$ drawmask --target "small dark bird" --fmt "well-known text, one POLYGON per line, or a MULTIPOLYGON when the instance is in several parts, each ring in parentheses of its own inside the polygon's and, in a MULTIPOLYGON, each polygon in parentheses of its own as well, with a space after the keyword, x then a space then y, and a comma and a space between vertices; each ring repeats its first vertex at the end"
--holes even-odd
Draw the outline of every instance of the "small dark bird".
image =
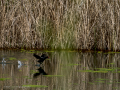
POLYGON ((45 54, 41 54, 43 55, 39 56, 34 53, 33 56, 37 58, 38 59, 39 59, 38 61, 41 65, 45 59, 50 58, 45 54))
POLYGON ((33 78, 34 76, 34 78, 42 74, 43 75, 48 75, 42 68, 41 66, 39 69, 36 69, 40 72, 34 74, 33 78))

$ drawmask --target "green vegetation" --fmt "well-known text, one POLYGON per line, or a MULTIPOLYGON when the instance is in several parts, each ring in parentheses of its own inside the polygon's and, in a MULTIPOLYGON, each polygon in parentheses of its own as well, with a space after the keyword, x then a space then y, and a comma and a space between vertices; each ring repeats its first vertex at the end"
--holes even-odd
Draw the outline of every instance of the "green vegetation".
POLYGON ((103 54, 111 54, 120 53, 120 52, 107 52, 105 53, 103 54))
POLYGON ((0 81, 9 80, 11 78, 0 78, 0 81))
POLYGON ((80 65, 82 64, 68 64, 69 66, 80 65))
POLYGON ((99 53, 103 53, 100 51, 96 52, 99 53))
POLYGON ((70 63, 68 64, 60 64, 63 66, 75 66, 80 65, 82 64, 78 64, 70 63))
POLYGON ((62 77, 64 75, 46 75, 44 76, 51 77, 62 77))
POLYGON ((79 72, 90 72, 90 73, 108 73, 108 72, 112 72, 112 73, 120 73, 120 71, 118 71, 117 69, 119 68, 96 68, 95 70, 79 70, 79 72), (116 70, 117 70, 117 71, 116 70))
POLYGON ((51 51, 46 50, 46 51, 43 52, 53 52, 55 51, 51 51))
POLYGON ((119 87, 111 87, 114 89, 120 89, 119 87))
POLYGON ((35 70, 31 70, 30 73, 39 73, 39 72, 35 70))
POLYGON ((12 57, 10 57, 9 60, 16 60, 16 58, 12 57))
POLYGON ((33 79, 28 76, 22 76, 27 79, 33 79))
POLYGON ((96 79, 98 80, 102 80, 100 81, 104 80, 108 80, 110 79, 98 78, 96 79))
POLYGON ((24 87, 39 87, 44 88, 49 86, 39 85, 21 85, 24 87))
MULTIPOLYGON (((120 41, 119 24, 119 9, 120 5, 117 0, 113 2, 112 0, 105 0, 107 1, 101 0, 96 1, 84 0, 56 0, 50 0, 46 1, 42 0, 30 0, 24 1, 14 0, 5 0, 0 2, 0 13, 0 44, 0 48, 15 48, 34 49, 72 49, 99 50, 111 50, 115 51, 120 50, 120 44, 119 39, 120 41)), ((21 49, 22 53, 25 50, 21 49)))

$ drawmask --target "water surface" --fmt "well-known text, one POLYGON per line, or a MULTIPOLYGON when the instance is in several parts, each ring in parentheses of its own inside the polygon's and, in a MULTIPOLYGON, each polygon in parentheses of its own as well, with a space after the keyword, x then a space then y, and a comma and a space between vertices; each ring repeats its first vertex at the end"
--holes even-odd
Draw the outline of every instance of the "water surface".
POLYGON ((120 53, 112 53, 92 52, 86 52, 86 53, 71 51, 39 51, 35 52, 39 55, 40 55, 44 52, 45 53, 49 56, 49 59, 45 60, 43 64, 43 65, 40 66, 35 57, 33 57, 33 53, 36 51, 27 51, 23 50, 19 51, 6 51, 1 50, 0 53, 0 86, 1 90, 19 90, 46 90, 96 90, 119 90, 120 88, 120 53), (19 64, 18 62, 19 61, 23 64, 19 64))

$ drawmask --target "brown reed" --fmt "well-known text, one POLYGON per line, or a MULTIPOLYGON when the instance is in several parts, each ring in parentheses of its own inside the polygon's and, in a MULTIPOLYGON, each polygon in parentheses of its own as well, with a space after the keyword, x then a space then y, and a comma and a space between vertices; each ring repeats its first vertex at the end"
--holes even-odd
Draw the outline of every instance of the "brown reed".
POLYGON ((120 16, 119 12, 120 8, 120 1, 118 0, 113 1, 111 0, 56 0, 23 0, 3 0, 1 1, 0 2, 0 48, 30 48, 30 49, 34 48, 41 49, 39 48, 46 49, 44 48, 51 49, 81 49, 98 50, 96 49, 103 50, 120 50, 120 24, 119 26, 120 16))

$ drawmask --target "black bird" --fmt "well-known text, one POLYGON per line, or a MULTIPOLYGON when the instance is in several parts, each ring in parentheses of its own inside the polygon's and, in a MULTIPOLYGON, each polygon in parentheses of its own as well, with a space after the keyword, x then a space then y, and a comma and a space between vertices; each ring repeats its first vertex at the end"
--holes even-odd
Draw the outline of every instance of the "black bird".
POLYGON ((42 68, 41 66, 39 69, 36 69, 40 72, 34 74, 33 78, 34 76, 34 78, 42 74, 43 75, 48 75, 42 68))
POLYGON ((38 59, 39 59, 38 61, 41 65, 45 59, 50 58, 45 54, 41 54, 43 55, 39 56, 34 53, 33 56, 37 58, 38 59))

